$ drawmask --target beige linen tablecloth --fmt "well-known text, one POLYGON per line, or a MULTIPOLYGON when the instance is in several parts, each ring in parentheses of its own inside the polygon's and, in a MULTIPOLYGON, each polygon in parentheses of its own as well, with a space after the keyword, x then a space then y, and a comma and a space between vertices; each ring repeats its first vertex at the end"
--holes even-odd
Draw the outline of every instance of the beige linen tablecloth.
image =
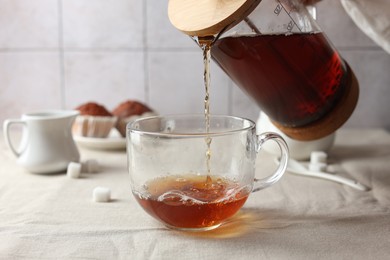
MULTIPOLYGON (((329 161, 342 170, 336 174, 355 179, 373 189, 365 193, 330 181, 298 176, 287 173, 280 182, 268 189, 252 194, 242 210, 227 224, 214 231, 199 233, 186 233, 169 230, 143 212, 131 195, 125 151, 113 151, 109 152, 81 149, 82 160, 97 159, 102 167, 99 173, 83 174, 81 179, 69 179, 66 174, 46 175, 37 175, 29 173, 16 164, 16 160, 0 138, 0 259, 390 259, 390 134, 382 130, 345 130, 338 133, 335 145, 329 154, 329 161), (111 188, 113 201, 107 203, 93 203, 92 192, 97 185, 111 188)), ((275 167, 271 156, 261 152, 258 162, 259 175, 268 173, 275 167)))

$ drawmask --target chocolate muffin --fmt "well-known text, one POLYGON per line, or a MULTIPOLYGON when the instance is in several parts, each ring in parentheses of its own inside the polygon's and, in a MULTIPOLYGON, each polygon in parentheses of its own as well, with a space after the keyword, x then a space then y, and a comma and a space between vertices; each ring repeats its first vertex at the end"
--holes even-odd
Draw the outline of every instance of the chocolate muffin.
POLYGON ((131 100, 127 100, 119 104, 112 112, 112 114, 118 118, 116 125, 117 129, 124 138, 126 135, 126 126, 129 122, 133 121, 138 118, 156 115, 156 113, 149 107, 143 103, 138 101, 131 100))
POLYGON ((103 106, 97 103, 92 102, 88 102, 77 107, 77 108, 75 109, 80 111, 80 115, 93 116, 107 116, 112 117, 113 115, 103 106))
POLYGON ((76 119, 74 123, 72 128, 73 134, 86 137, 90 137, 103 138, 107 137, 111 130, 114 126, 116 124, 117 118, 107 110, 104 106, 94 102, 88 102, 77 107, 76 110, 80 111, 80 115, 76 119))

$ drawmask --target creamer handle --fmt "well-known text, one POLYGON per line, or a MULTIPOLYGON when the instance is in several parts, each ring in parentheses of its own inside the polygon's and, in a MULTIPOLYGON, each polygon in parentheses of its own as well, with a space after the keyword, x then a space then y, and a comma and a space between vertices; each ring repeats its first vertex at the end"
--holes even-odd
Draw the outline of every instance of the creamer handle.
POLYGON ((25 127, 26 125, 25 121, 18 119, 9 119, 4 121, 3 126, 4 140, 5 138, 6 143, 16 157, 20 157, 21 153, 22 152, 17 151, 13 145, 10 136, 10 129, 11 125, 16 124, 23 124, 25 127))

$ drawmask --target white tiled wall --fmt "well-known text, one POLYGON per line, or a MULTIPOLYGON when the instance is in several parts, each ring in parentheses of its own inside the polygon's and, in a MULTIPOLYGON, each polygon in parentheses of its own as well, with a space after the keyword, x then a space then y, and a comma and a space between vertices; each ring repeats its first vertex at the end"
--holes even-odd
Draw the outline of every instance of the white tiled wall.
MULTIPOLYGON (((160 113, 202 113, 204 92, 202 74, 202 58, 200 50, 191 40, 172 27, 167 16, 167 0, 33 0, 0 0, 0 122, 9 117, 19 117, 21 113, 33 110, 52 108, 62 108, 71 109, 84 102, 95 101, 104 104, 109 110, 125 99, 136 99, 146 102, 160 113)), ((318 22, 325 32, 354 70, 360 82, 361 88, 361 97, 357 108, 345 127, 385 127, 390 130, 390 117, 386 114, 390 109, 390 56, 381 49, 356 27, 343 9, 338 0, 324 0, 318 4, 318 22)), ((236 87, 216 65, 212 64, 211 113, 230 114, 256 119, 259 111, 255 104, 236 87)))

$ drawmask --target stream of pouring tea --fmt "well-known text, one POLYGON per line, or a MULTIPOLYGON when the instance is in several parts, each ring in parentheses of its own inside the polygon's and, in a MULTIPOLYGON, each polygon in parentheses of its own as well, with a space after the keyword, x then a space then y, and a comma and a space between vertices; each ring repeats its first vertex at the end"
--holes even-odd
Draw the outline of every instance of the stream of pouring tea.
MULTIPOLYGON (((203 77, 204 81, 205 90, 204 107, 205 123, 205 127, 206 133, 210 133, 210 60, 211 54, 210 52, 212 44, 216 37, 202 37, 200 38, 193 38, 199 45, 202 49, 203 53, 204 73, 203 77)), ((211 174, 210 164, 211 156, 211 148, 210 150, 212 139, 209 135, 205 139, 207 147, 206 154, 206 160, 207 174, 206 185, 210 184, 211 186, 212 181, 210 176, 211 174)))

